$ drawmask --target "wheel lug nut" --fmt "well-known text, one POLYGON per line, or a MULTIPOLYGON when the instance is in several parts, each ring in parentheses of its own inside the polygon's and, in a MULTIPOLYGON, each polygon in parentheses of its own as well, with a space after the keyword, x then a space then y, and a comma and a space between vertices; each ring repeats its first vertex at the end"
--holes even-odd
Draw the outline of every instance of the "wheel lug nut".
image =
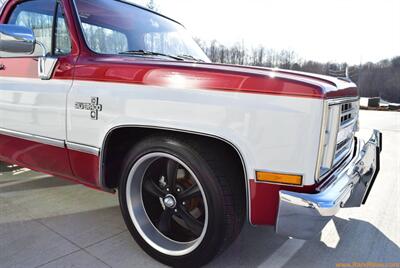
POLYGON ((169 188, 166 189, 169 193, 170 189, 169 188))
POLYGON ((174 209, 174 212, 177 213, 179 211, 176 209, 174 209))
POLYGON ((186 205, 186 202, 182 202, 182 205, 186 205))
POLYGON ((176 191, 179 192, 181 191, 178 187, 176 191))

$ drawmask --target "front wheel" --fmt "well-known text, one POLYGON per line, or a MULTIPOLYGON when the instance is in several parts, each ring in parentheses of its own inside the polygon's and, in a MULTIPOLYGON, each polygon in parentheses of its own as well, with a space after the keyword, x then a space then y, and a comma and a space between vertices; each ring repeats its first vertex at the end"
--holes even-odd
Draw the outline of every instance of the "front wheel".
POLYGON ((239 203, 238 189, 234 189, 235 183, 228 183, 228 178, 222 174, 224 169, 215 165, 203 148, 189 143, 171 138, 154 137, 141 142, 131 150, 126 159, 124 169, 124 174, 119 187, 119 194, 122 213, 129 230, 139 245, 151 256, 163 263, 172 266, 200 266, 208 262, 230 244, 239 233, 244 220, 244 204, 239 203))

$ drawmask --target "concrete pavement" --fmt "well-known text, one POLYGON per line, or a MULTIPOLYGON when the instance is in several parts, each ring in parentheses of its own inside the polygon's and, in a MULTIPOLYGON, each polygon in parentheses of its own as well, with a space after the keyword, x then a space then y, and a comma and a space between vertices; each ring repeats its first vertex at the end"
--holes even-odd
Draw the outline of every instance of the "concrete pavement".
MULTIPOLYGON (((59 179, 17 167, 0 167, 0 268, 17 267, 84 267, 161 267, 161 265, 146 255, 135 243, 126 229, 119 210, 116 196, 100 192, 59 179)), ((380 129, 384 134, 381 171, 366 205, 360 208, 342 210, 328 225, 320 236, 310 241, 305 241, 276 236, 272 227, 253 227, 246 225, 237 241, 224 253, 212 262, 208 267, 336 267, 336 263, 367 262, 396 262, 400 264, 400 174, 400 113, 391 112, 361 111, 361 128, 360 135, 366 139, 373 128, 380 129)))

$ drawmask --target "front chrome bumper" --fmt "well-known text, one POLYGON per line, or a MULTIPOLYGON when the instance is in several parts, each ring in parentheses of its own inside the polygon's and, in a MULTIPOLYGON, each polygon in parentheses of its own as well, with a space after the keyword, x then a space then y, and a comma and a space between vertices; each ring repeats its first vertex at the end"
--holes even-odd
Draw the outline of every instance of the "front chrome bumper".
POLYGON ((361 141, 356 142, 355 154, 350 162, 339 168, 339 171, 333 174, 325 180, 328 182, 317 193, 311 194, 293 192, 289 191, 281 190, 279 194, 280 201, 276 226, 276 233, 287 236, 302 239, 309 239, 321 232, 330 219, 343 207, 358 207, 365 203, 379 170, 380 160, 379 156, 382 149, 382 136, 381 132, 374 130, 371 138, 365 143, 361 141))

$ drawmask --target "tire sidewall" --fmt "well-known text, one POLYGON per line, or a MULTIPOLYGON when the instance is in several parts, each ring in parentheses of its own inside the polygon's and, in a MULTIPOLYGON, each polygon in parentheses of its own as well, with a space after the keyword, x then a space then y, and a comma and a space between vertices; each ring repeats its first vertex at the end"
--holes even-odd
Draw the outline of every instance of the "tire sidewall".
POLYGON ((220 246, 223 242, 224 226, 224 205, 223 193, 221 188, 216 181, 216 177, 207 163, 196 151, 189 146, 171 138, 158 138, 154 137, 140 143, 129 152, 124 162, 124 168, 119 189, 119 193, 120 205, 124 220, 130 232, 138 244, 152 257, 166 264, 173 266, 200 266, 208 261, 218 254, 220 246), (187 165, 197 177, 203 189, 207 201, 208 211, 208 224, 205 236, 197 248, 186 255, 178 256, 169 256, 158 251, 148 244, 139 233, 133 223, 128 208, 126 194, 127 190, 126 185, 131 170, 136 161, 146 154, 157 152, 170 154, 179 159, 187 165))

